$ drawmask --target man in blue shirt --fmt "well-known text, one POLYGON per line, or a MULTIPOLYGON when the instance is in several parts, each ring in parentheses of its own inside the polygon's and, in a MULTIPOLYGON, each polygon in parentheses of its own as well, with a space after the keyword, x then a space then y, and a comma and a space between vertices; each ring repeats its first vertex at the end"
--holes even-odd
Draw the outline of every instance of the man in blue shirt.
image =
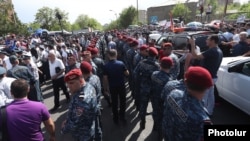
POLYGON ((189 42, 191 45, 191 51, 194 58, 196 59, 203 60, 201 61, 202 67, 203 67, 209 71, 213 79, 213 84, 207 91, 203 99, 204 105, 207 109, 210 116, 213 114, 214 104, 215 104, 214 89, 214 83, 216 82, 217 78, 217 72, 219 68, 222 61, 223 55, 223 54, 220 48, 218 47, 219 39, 218 35, 214 34, 215 35, 210 35, 207 39, 206 44, 210 48, 201 54, 197 54, 195 50, 195 42, 193 38, 191 38, 190 37, 189 42))
POLYGON ((124 77, 129 75, 129 73, 123 62, 117 60, 117 51, 114 49, 110 49, 107 54, 109 59, 108 63, 104 66, 103 81, 104 89, 104 93, 110 93, 111 95, 112 104, 113 120, 115 124, 118 124, 119 120, 118 122, 119 117, 123 123, 126 123, 125 117, 126 103, 126 96, 125 81, 124 77), (119 115, 118 113, 118 97, 119 99, 120 106, 119 115))

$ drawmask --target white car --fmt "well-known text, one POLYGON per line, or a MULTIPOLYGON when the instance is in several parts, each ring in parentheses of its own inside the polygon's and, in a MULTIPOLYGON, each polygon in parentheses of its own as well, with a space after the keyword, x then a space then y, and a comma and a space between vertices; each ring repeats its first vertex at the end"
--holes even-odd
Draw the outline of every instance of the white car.
POLYGON ((216 83, 215 83, 218 93, 219 96, 238 108, 249 115, 250 115, 250 57, 230 57, 226 58, 225 56, 222 61, 221 65, 218 71, 218 79, 216 83))

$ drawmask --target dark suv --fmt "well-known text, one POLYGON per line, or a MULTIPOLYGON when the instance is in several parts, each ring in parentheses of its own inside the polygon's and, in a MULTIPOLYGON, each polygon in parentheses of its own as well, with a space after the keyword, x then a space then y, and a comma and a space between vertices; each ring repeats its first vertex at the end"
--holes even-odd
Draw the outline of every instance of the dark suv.
MULTIPOLYGON (((194 37, 195 39, 196 45, 200 47, 200 51, 202 52, 208 49, 208 48, 206 45, 206 40, 208 36, 213 34, 217 34, 217 33, 209 31, 198 31, 194 32, 185 32, 176 34, 174 33, 168 33, 163 35, 157 40, 156 45, 155 43, 156 48, 160 49, 162 44, 163 40, 165 40, 172 43, 174 47, 173 50, 181 50, 185 49, 185 48, 187 44, 187 37, 190 36, 194 37)), ((228 42, 225 37, 221 34, 218 34, 220 40, 219 45, 223 53, 224 57, 228 57, 231 56, 231 52, 230 51, 231 47, 227 45, 222 45, 221 43, 222 41, 227 42, 228 42)))

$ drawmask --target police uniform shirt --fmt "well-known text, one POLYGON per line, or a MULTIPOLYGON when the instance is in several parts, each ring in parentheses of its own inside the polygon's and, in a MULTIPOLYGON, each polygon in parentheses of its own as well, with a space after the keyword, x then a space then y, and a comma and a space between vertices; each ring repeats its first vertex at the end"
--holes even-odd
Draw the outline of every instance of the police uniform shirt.
POLYGON ((148 58, 141 61, 137 66, 134 71, 134 75, 141 80, 140 87, 141 91, 148 92, 149 92, 152 86, 151 76, 154 71, 158 71, 160 68, 159 63, 157 63, 155 58, 149 57, 148 58))
POLYGON ((97 106, 98 106, 96 98, 96 92, 93 86, 88 83, 86 83, 78 92, 72 95, 72 99, 69 106, 69 109, 65 125, 62 129, 61 132, 65 134, 66 133, 71 132, 73 137, 77 140, 82 141, 89 141, 92 136, 93 138, 94 132, 94 122, 96 117, 97 111, 97 106))
MULTIPOLYGON (((56 68, 60 67, 58 68, 63 69, 65 69, 65 67, 62 61, 63 60, 61 60, 57 58, 56 57, 53 63, 50 62, 52 61, 49 61, 49 65, 50 75, 53 76, 57 74, 56 72, 56 68)), ((64 71, 62 74, 57 77, 57 79, 62 77, 66 74, 65 73, 64 71)))
POLYGON ((22 79, 26 80, 30 85, 31 83, 31 85, 35 83, 35 79, 32 73, 28 68, 29 67, 17 65, 13 67, 11 67, 13 68, 7 71, 7 76, 10 77, 17 79, 22 79))
POLYGON ((170 72, 171 74, 173 79, 177 79, 178 74, 179 76, 180 70, 180 63, 178 57, 174 54, 172 53, 168 56, 173 60, 173 64, 174 64, 172 68, 171 67, 170 72))
POLYGON ((163 101, 165 100, 172 90, 177 89, 181 90, 185 90, 185 88, 184 81, 182 80, 170 80, 172 81, 168 81, 166 85, 164 87, 161 93, 161 97, 163 101))
POLYGON ((90 75, 85 81, 92 85, 94 87, 96 91, 97 102, 100 103, 100 99, 102 94, 101 89, 101 83, 99 77, 96 75, 90 75))
POLYGON ((199 100, 193 97, 186 91, 179 90, 175 89, 168 95, 164 102, 163 125, 163 135, 165 139, 165 140, 174 141, 197 141, 202 139, 203 137, 203 129, 204 123, 206 123, 210 120, 204 109, 204 108, 199 100))
POLYGON ((161 93, 163 88, 168 81, 171 80, 171 76, 170 74, 165 72, 161 70, 162 71, 157 71, 153 72, 152 77, 151 75, 152 85, 155 87, 152 87, 152 96, 157 98, 161 98, 161 93))

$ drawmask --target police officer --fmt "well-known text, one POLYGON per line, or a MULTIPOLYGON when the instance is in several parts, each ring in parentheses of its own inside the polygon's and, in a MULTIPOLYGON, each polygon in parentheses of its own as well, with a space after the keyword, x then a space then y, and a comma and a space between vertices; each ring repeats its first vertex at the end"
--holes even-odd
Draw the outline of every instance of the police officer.
POLYGON ((202 99, 204 95, 206 90, 213 85, 211 74, 205 69, 201 67, 190 67, 187 71, 184 77, 186 87, 185 91, 176 89, 172 90, 165 100, 164 103, 163 126, 163 135, 165 140, 172 141, 186 141, 203 140, 203 130, 204 124, 211 124, 209 117, 206 112, 205 108, 202 104, 202 99))
POLYGON ((93 74, 92 71, 92 67, 89 62, 83 61, 81 64, 80 68, 83 75, 84 80, 90 84, 94 87, 96 91, 96 95, 98 106, 97 111, 98 109, 98 111, 95 122, 95 141, 102 141, 102 137, 101 122, 101 102, 100 100, 102 93, 101 85, 100 80, 98 76, 93 74))
POLYGON ((90 63, 92 66, 93 70, 93 74, 97 74, 97 67, 95 63, 93 61, 91 56, 91 52, 89 51, 84 51, 82 54, 82 61, 86 61, 90 63))
MULTIPOLYGON (((137 40, 133 40, 133 41, 129 43, 130 48, 127 52, 126 55, 127 63, 127 67, 129 71, 130 74, 134 74, 133 73, 135 66, 133 65, 133 61, 134 57, 137 53, 137 49, 139 44, 137 40)), ((133 80, 133 75, 129 75, 129 85, 133 98, 135 97, 134 80, 133 82, 134 78, 133 80)))
POLYGON ((71 55, 73 56, 69 56, 67 59, 68 66, 65 71, 67 73, 71 70, 78 68, 80 68, 80 63, 77 62, 75 56, 71 55))
POLYGON ((173 45, 170 43, 164 43, 162 46, 163 53, 163 57, 171 57, 173 61, 173 65, 174 64, 170 71, 171 74, 173 79, 177 79, 178 76, 180 72, 180 65, 178 57, 173 53, 172 48, 173 50, 173 45))
POLYGON ((135 69, 134 72, 134 76, 139 76, 140 78, 140 103, 139 116, 141 120, 140 127, 142 129, 146 128, 145 127, 145 119, 148 103, 150 98, 150 94, 152 90, 152 85, 151 76, 153 72, 159 70, 159 65, 156 59, 157 55, 158 57, 158 52, 156 48, 152 47, 149 47, 148 54, 149 52, 149 55, 147 59, 141 61, 135 69))
POLYGON ((148 55, 148 50, 149 46, 145 44, 143 45, 139 48, 139 52, 134 56, 133 61, 133 66, 136 67, 139 63, 141 60, 146 59, 146 58, 148 55))
POLYGON ((121 61, 122 61, 122 54, 124 42, 123 37, 120 33, 120 35, 118 35, 118 39, 116 45, 117 43, 117 54, 118 52, 117 59, 121 61))
MULTIPOLYGON (((98 76, 101 82, 102 90, 103 92, 103 70, 105 63, 103 59, 99 57, 99 52, 98 48, 94 47, 96 48, 91 48, 90 50, 92 58, 92 60, 95 64, 97 67, 96 75, 98 76)), ((109 106, 111 107, 111 105, 110 96, 104 93, 103 94, 103 95, 109 106)))
POLYGON ((128 38, 127 37, 123 46, 122 56, 124 64, 127 66, 125 67, 128 67, 127 54, 127 52, 129 49, 130 48, 129 43, 133 41, 133 38, 129 37, 128 38))
POLYGON ((19 61, 17 57, 18 56, 12 55, 9 58, 9 59, 13 67, 9 70, 7 72, 7 77, 11 77, 17 79, 23 79, 27 81, 30 85, 30 90, 28 96, 29 99, 35 101, 41 101, 44 99, 41 99, 41 93, 36 93, 35 84, 36 80, 33 74, 28 68, 29 67, 24 66, 20 66, 19 63, 19 61))
POLYGON ((161 99, 161 92, 166 83, 170 80, 171 80, 171 74, 169 73, 172 66, 173 66, 173 62, 171 58, 169 57, 163 57, 161 60, 160 67, 160 71, 154 71, 151 77, 151 80, 154 87, 152 87, 151 99, 153 111, 153 117, 154 123, 153 130, 158 132, 160 136, 158 137, 161 137, 161 124, 162 118, 163 102, 161 99))
MULTIPOLYGON (((146 58, 148 55, 148 46, 146 45, 142 45, 139 49, 139 53, 137 53, 134 57, 133 62, 133 66, 135 66, 136 67, 139 63, 141 60, 147 59, 146 58)), ((139 106, 140 102, 140 98, 139 100, 140 96, 140 76, 133 76, 134 86, 135 95, 134 93, 135 104, 138 111, 140 106, 140 104, 139 106)))
POLYGON ((97 67, 96 74, 101 80, 103 76, 103 68, 105 64, 103 59, 98 56, 99 52, 98 48, 94 47, 96 48, 92 48, 90 49, 92 60, 97 67))
POLYGON ((39 71, 40 71, 36 65, 31 59, 31 54, 26 52, 25 54, 24 52, 22 59, 23 57, 23 64, 29 68, 27 69, 31 70, 29 71, 33 73, 33 75, 35 78, 34 90, 31 91, 35 93, 34 95, 38 97, 34 98, 40 100, 38 101, 43 101, 43 99, 42 92, 40 88, 39 77, 39 71))
POLYGON ((62 124, 62 128, 61 131, 63 134, 68 133, 70 132, 75 140, 78 141, 93 141, 94 135, 95 120, 96 118, 98 104, 97 101, 95 88, 90 84, 85 82, 86 81, 82 78, 82 74, 80 69, 73 69, 65 75, 64 80, 66 82, 71 94, 72 94, 72 99, 70 103, 69 108, 68 115, 66 119, 62 124))

